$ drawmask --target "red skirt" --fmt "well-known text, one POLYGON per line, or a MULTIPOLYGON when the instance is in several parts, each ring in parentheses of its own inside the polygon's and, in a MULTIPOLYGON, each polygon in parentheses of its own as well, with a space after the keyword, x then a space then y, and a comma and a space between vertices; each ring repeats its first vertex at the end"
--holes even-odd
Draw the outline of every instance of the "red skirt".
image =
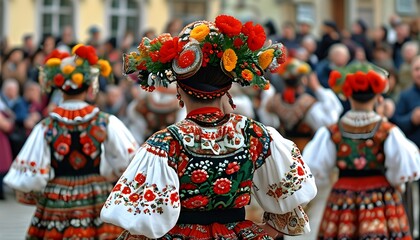
MULTIPOLYGON (((240 222, 225 224, 214 223, 209 225, 189 224, 178 224, 160 239, 167 240, 173 239, 186 240, 184 239, 193 240, 208 240, 219 239, 232 240, 236 239, 251 240, 273 240, 270 236, 264 232, 264 230, 251 221, 244 221, 240 222)), ((133 240, 148 239, 144 237, 136 235, 132 235, 126 230, 117 240, 133 240)))
POLYGON ((411 239, 409 225, 400 194, 396 189, 392 187, 384 176, 371 176, 369 177, 359 177, 355 178, 349 177, 342 177, 335 183, 329 196, 318 235, 318 239, 402 239, 406 240, 411 239))

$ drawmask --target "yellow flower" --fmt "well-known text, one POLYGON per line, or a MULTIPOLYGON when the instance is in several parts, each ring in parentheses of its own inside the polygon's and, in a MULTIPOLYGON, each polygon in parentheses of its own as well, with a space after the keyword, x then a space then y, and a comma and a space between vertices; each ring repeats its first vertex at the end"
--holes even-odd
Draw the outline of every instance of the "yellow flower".
POLYGON ((75 69, 75 67, 71 65, 67 65, 63 67, 62 72, 67 75, 71 74, 75 69))
POLYGON ((73 47, 71 52, 73 56, 75 53, 75 51, 80 47, 85 45, 81 43, 79 44, 78 44, 73 47))
POLYGON ((258 60, 259 64, 261 67, 261 68, 265 70, 271 63, 273 59, 274 55, 274 49, 267 49, 259 55, 258 60))
POLYGON ((57 66, 61 64, 61 59, 57 58, 51 58, 47 60, 46 65, 51 67, 53 66, 57 66))
POLYGON ((230 72, 231 71, 236 67, 238 57, 237 56, 233 49, 228 49, 224 51, 222 58, 223 65, 226 71, 230 72))
POLYGON ((76 73, 72 75, 72 80, 77 86, 81 86, 83 82, 83 74, 79 73, 76 73))
POLYGON ((79 66, 83 64, 84 60, 81 58, 76 58, 75 62, 77 66, 79 66))
POLYGON ((252 81, 252 80, 254 76, 252 72, 250 70, 246 69, 242 71, 241 74, 244 79, 248 81, 252 81))
POLYGON ((106 60, 101 59, 97 61, 100 66, 101 75, 105 77, 108 77, 111 73, 112 69, 110 63, 106 60))
POLYGON ((190 33, 190 37, 194 38, 195 39, 200 42, 204 40, 207 35, 209 34, 210 30, 208 26, 204 24, 202 24, 193 28, 191 32, 190 33))
POLYGON ((265 84, 263 90, 268 90, 270 88, 270 84, 267 80, 266 85, 265 84))
POLYGON ((305 74, 310 72, 310 68, 308 64, 304 63, 297 68, 297 73, 300 74, 305 74))

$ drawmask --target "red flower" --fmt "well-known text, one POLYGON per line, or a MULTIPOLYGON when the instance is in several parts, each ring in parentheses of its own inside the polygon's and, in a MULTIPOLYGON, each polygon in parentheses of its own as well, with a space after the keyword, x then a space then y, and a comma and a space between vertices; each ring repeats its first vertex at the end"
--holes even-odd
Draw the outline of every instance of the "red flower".
POLYGON ((208 42, 205 42, 202 47, 202 51, 203 53, 207 53, 211 51, 213 48, 212 44, 208 42))
POLYGON ((238 208, 239 208, 243 207, 249 203, 250 199, 250 195, 248 194, 243 194, 241 195, 236 198, 234 204, 235 202, 235 207, 238 208))
POLYGON ((132 202, 136 202, 138 199, 139 201, 140 195, 136 193, 134 193, 129 196, 129 200, 132 202))
POLYGON ((118 185, 115 185, 112 191, 113 192, 120 191, 121 190, 121 186, 123 185, 119 184, 116 184, 118 185))
POLYGON ((94 146, 93 142, 89 142, 85 144, 83 144, 83 146, 82 151, 87 155, 89 156, 97 151, 97 149, 95 145, 94 146))
POLYGON ((98 142, 104 142, 106 138, 107 134, 105 130, 102 128, 98 126, 92 126, 89 132, 98 142))
POLYGON ((159 61, 162 63, 166 63, 171 61, 178 56, 179 52, 183 49, 181 48, 186 44, 182 42, 179 42, 179 37, 175 37, 171 40, 165 41, 159 51, 159 61))
POLYGON ((264 44, 266 40, 266 35, 262 26, 258 24, 254 26, 252 22, 247 22, 242 28, 242 32, 248 37, 247 39, 247 43, 250 50, 255 51, 263 47, 264 44))
POLYGON ((50 54, 45 57, 45 59, 44 63, 45 63, 49 60, 48 59, 52 58, 56 58, 63 59, 70 56, 70 54, 66 52, 61 52, 56 49, 54 49, 50 54))
POLYGON ((208 175, 206 171, 199 169, 201 170, 194 170, 192 173, 191 177, 191 181, 195 183, 202 183, 206 181, 208 177, 208 175))
POLYGON ((287 103, 289 104, 293 104, 295 102, 296 98, 296 92, 294 88, 286 87, 287 88, 283 91, 282 96, 283 100, 287 103))
POLYGON ((338 70, 334 70, 330 72, 328 83, 331 88, 333 88, 336 84, 338 79, 340 79, 342 77, 340 72, 336 71, 338 70))
POLYGON ((343 94, 347 97, 351 96, 353 92, 352 87, 351 81, 350 79, 352 78, 347 78, 350 76, 348 76, 345 81, 342 87, 343 94))
POLYGON ((213 191, 217 194, 222 195, 220 194, 225 194, 229 192, 231 188, 231 181, 229 179, 225 178, 220 178, 222 179, 217 179, 214 184, 213 191))
POLYGON ((182 206, 189 209, 205 207, 208 203, 209 201, 208 197, 199 195, 191 198, 187 199, 182 202, 182 206))
POLYGON ((275 192, 276 197, 279 198, 282 196, 283 192, 282 193, 282 188, 280 187, 276 189, 275 192))
POLYGON ((240 48, 244 43, 241 38, 236 38, 233 43, 235 48, 240 48))
POLYGON ((179 201, 179 196, 177 192, 175 192, 171 194, 170 197, 171 204, 175 204, 174 203, 179 201))
POLYGON ((344 157, 348 156, 351 152, 351 148, 350 145, 346 144, 347 143, 343 143, 339 145, 337 155, 339 157, 344 157))
POLYGON ((239 34, 241 31, 242 27, 242 23, 237 19, 231 16, 225 15, 220 15, 216 17, 215 22, 216 27, 219 28, 220 32, 227 35, 227 36, 232 37, 239 34))
POLYGON ((369 83, 367 79, 366 74, 361 71, 357 71, 354 75, 354 77, 353 82, 351 82, 353 85, 353 90, 356 91, 367 91, 369 87, 369 83))
POLYGON ((241 182, 239 186, 239 187, 243 188, 244 187, 251 187, 252 185, 252 181, 251 180, 248 180, 241 182))
POLYGON ((225 171, 228 175, 232 174, 238 171, 239 171, 240 168, 237 162, 235 161, 236 162, 229 163, 226 170, 225 171))
POLYGON ((145 180, 146 180, 146 176, 144 174, 140 173, 139 173, 135 176, 134 180, 140 184, 140 185, 144 184, 145 180))
POLYGON ((125 194, 130 194, 131 193, 131 189, 130 188, 126 186, 126 187, 123 188, 122 193, 125 194))
POLYGON ((58 87, 60 87, 64 84, 65 80, 65 79, 62 74, 56 74, 54 77, 53 82, 54 80, 54 84, 58 87))
POLYGON ((195 60, 195 54, 193 50, 188 50, 184 52, 179 56, 178 63, 181 68, 185 68, 191 66, 192 62, 193 64, 195 60))
POLYGON ((387 80, 384 78, 379 74, 374 71, 369 71, 367 74, 367 78, 370 85, 374 93, 379 94, 383 92, 386 88, 387 84, 387 80))
POLYGON ((299 176, 303 176, 305 173, 305 172, 301 166, 298 166, 297 172, 299 176))
POLYGON ((156 196, 152 190, 148 189, 144 194, 144 199, 147 201, 153 201, 156 197, 156 196))
POLYGON ((149 51, 149 56, 153 62, 157 62, 159 59, 159 52, 157 51, 151 51, 150 53, 149 51))

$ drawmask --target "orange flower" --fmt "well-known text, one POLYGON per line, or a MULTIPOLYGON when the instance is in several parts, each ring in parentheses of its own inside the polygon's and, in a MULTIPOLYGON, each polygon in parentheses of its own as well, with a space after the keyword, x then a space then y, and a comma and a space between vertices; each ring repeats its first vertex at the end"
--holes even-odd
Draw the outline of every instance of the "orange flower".
POLYGON ((99 61, 98 59, 98 63, 100 66, 101 75, 105 77, 107 77, 111 74, 112 68, 110 64, 107 60, 100 59, 99 61))
POLYGON ((67 75, 71 74, 75 69, 75 67, 71 65, 67 65, 63 67, 62 72, 67 75))
POLYGON ((51 67, 53 66, 57 66, 61 64, 61 59, 57 58, 51 58, 47 60, 46 65, 51 67))
POLYGON ((238 58, 235 52, 231 49, 227 49, 223 54, 222 59, 223 65, 226 71, 230 72, 231 71, 236 67, 237 62, 238 58))
POLYGON ((193 28, 190 33, 190 37, 194 38, 195 39, 200 42, 204 40, 207 35, 208 35, 210 31, 209 27, 205 24, 201 24, 193 28))
POLYGON ((250 70, 246 69, 241 72, 241 76, 246 80, 248 81, 252 81, 252 80, 254 76, 252 72, 250 70))
POLYGON ((81 86, 83 82, 84 79, 83 74, 79 73, 76 73, 72 75, 72 80, 77 86, 81 86))
POLYGON ((267 49, 258 56, 258 61, 261 68, 265 70, 270 64, 272 62, 274 55, 274 49, 267 49))

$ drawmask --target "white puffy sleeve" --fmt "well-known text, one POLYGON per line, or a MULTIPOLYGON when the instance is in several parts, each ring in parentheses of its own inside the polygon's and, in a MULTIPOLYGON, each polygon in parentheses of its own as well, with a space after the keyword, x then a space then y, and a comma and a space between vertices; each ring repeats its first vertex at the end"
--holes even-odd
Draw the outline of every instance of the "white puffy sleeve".
POLYGON ((168 158, 166 152, 145 143, 138 151, 128 167, 116 184, 104 205, 101 212, 101 217, 104 222, 112 223, 125 229, 134 235, 142 235, 153 239, 161 237, 174 227, 178 219, 180 212, 179 187, 179 182, 177 174, 168 164, 168 158))
POLYGON ((102 146, 101 160, 100 171, 101 175, 106 176, 111 176, 113 175, 120 176, 125 169, 128 165, 138 147, 137 143, 133 136, 126 127, 116 116, 110 115, 107 127, 107 137, 102 146))
POLYGON ((420 162, 419 149, 413 142, 406 138, 402 131, 398 127, 394 126, 395 127, 391 128, 388 136, 384 144, 385 162, 386 172, 386 176, 388 180, 392 185, 397 186, 403 183, 410 181, 414 181, 420 178, 420 162))
POLYGON ((284 138, 273 128, 267 127, 272 139, 270 143, 270 150, 271 154, 266 158, 264 163, 255 171, 253 180, 254 182, 253 192, 258 202, 265 212, 264 218, 266 222, 277 229, 277 230, 290 235, 294 235, 309 231, 308 219, 300 206, 305 205, 315 197, 317 192, 314 179, 308 166, 304 163, 299 150, 293 142, 284 138), (293 231, 287 223, 291 223, 291 218, 296 218, 301 229, 295 229, 293 231), (285 221, 280 221, 285 218, 289 219, 285 221), (287 224, 281 224, 282 222, 287 224))
POLYGON ((330 175, 332 171, 335 166, 336 158, 336 148, 334 143, 331 138, 331 134, 326 127, 321 127, 316 133, 312 140, 306 145, 304 150, 302 154, 305 161, 309 166, 316 180, 317 186, 324 186, 328 184, 330 180, 330 175))
POLYGON ((315 91, 315 95, 318 101, 314 103, 308 111, 305 117, 304 121, 311 126, 312 129, 316 130, 323 126, 330 125, 337 122, 341 113, 343 109, 342 105, 337 97, 331 89, 328 89, 320 87, 315 91))
POLYGON ((38 123, 34 128, 13 163, 9 171, 4 179, 4 183, 13 189, 27 193, 32 191, 36 192, 39 191, 43 191, 48 181, 54 177, 53 170, 50 165, 50 150, 48 144, 45 139, 44 136, 46 129, 42 123, 38 123))

